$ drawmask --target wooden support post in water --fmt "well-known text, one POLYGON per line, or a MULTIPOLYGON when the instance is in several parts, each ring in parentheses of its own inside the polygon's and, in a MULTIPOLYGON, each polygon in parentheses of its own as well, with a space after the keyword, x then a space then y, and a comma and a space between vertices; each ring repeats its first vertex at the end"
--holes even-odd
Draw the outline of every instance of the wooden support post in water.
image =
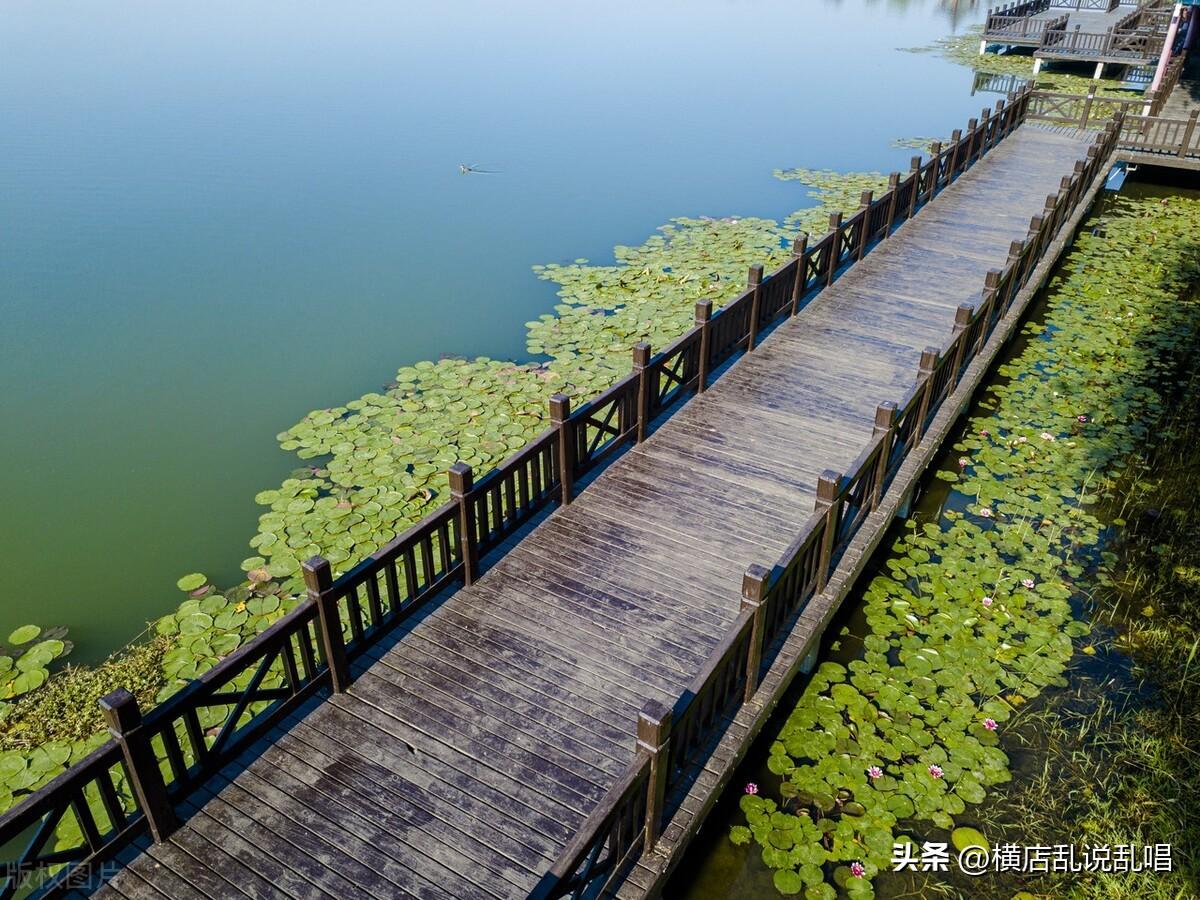
POLYGON ((858 243, 856 258, 860 262, 865 255, 872 236, 870 232, 870 223, 871 217, 870 208, 873 201, 873 191, 867 190, 860 195, 860 203, 861 223, 859 228, 858 243))
POLYGON ((832 236, 830 247, 829 263, 826 275, 826 285, 832 285, 839 265, 841 246, 842 213, 838 211, 830 215, 829 225, 832 236))
POLYGON ((108 730, 121 749, 130 784, 138 805, 145 816, 155 843, 162 843, 179 827, 180 821, 170 800, 164 778, 149 736, 144 727, 141 711, 135 697, 127 689, 121 688, 101 698, 99 702, 108 730))
POLYGON ((814 511, 825 515, 815 593, 821 593, 828 582, 834 547, 840 522, 841 502, 840 491, 843 474, 832 470, 825 470, 818 479, 814 511))
POLYGON ((752 291, 751 307, 749 327, 747 342, 747 353, 755 349, 761 313, 762 283, 764 268, 760 263, 749 267, 747 282, 747 289, 752 291))
POLYGON ((890 236, 893 229, 897 207, 899 186, 901 178, 900 172, 893 172, 889 175, 888 184, 889 199, 885 230, 882 236, 884 240, 890 236))
POLYGON ((332 691, 342 694, 348 687, 351 680, 338 601, 331 591, 333 581, 331 567, 328 561, 320 556, 315 556, 302 563, 302 570, 308 597, 317 606, 321 644, 326 663, 329 667, 332 691))
POLYGON ((700 328, 700 339, 698 353, 697 393, 704 393, 707 387, 708 374, 711 339, 712 300, 705 299, 696 302, 694 314, 694 324, 700 328))
POLYGON ((470 465, 463 462, 456 462, 448 471, 451 496, 458 506, 458 523, 460 542, 460 551, 463 563, 464 585, 469 587, 478 578, 479 570, 476 519, 474 498, 472 494, 473 484, 473 471, 470 465))
POLYGON ((870 503, 872 510, 877 508, 882 497, 885 481, 892 452, 895 442, 895 432, 898 412, 897 404, 891 401, 885 401, 877 406, 873 431, 875 437, 885 434, 878 461, 870 503))
POLYGON ((550 418, 552 426, 557 431, 557 450, 559 477, 561 489, 560 494, 561 505, 567 505, 573 500, 574 488, 573 474, 576 461, 576 446, 574 424, 571 419, 570 399, 565 394, 556 393, 549 399, 550 418))
POLYGON ((765 595, 767 583, 770 576, 770 570, 758 564, 752 564, 743 576, 741 610, 753 610, 753 621, 747 657, 744 701, 748 702, 756 691, 758 686, 764 648, 767 637, 765 633, 765 595))
POLYGON ((652 700, 646 702, 639 714, 637 725, 637 752, 650 758, 650 773, 647 784, 647 792, 644 853, 650 851, 656 843, 661 832, 664 814, 672 720, 672 712, 662 703, 652 700))
POLYGON ((931 401, 931 396, 933 388, 933 375, 938 361, 939 353, 938 348, 928 347, 921 354, 918 371, 918 383, 921 387, 921 400, 918 411, 918 417, 913 430, 913 446, 919 443, 924 434, 926 421, 931 401))
POLYGON ((645 440, 648 426, 650 399, 650 376, 648 370, 652 353, 650 343, 640 342, 633 347, 633 372, 638 374, 636 443, 640 444, 645 440))
POLYGON ((795 316, 799 310, 800 301, 803 295, 807 274, 807 264, 805 259, 809 237, 807 233, 801 233, 795 240, 793 244, 793 257, 797 260, 796 271, 793 287, 790 310, 790 315, 795 316))

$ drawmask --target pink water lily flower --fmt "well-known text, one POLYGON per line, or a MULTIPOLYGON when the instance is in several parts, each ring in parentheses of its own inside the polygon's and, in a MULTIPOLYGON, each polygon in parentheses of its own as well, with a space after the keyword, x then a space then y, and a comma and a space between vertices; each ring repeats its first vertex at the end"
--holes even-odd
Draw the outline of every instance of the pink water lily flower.
POLYGON ((966 457, 960 457, 958 461, 959 468, 965 468, 969 464, 970 460, 966 457))
POLYGON ((1051 434, 1052 433, 1047 432, 1042 432, 1040 436, 1042 440, 1053 442, 1057 439, 1051 434))
POLYGON ((989 507, 985 507, 979 510, 979 514, 981 517, 988 518, 992 517, 993 514, 991 509, 989 507))
POLYGON ((1088 420, 1088 416, 1081 414, 1077 416, 1077 421, 1080 423, 1086 423, 1088 420))
POLYGON ((1035 582, 1031 579, 1023 579, 1021 583, 1027 589, 1033 589, 1035 586, 1035 582))
POLYGON ((997 723, 994 719, 990 718, 985 718, 983 722, 984 728, 990 731, 995 731, 998 727, 997 723))
POLYGON ((985 608, 989 608, 993 605, 994 599, 990 596, 984 596, 982 599, 982 604, 985 608))
POLYGON ((935 764, 931 764, 928 769, 929 774, 936 780, 943 778, 943 769, 939 766, 935 764))
POLYGON ((746 785, 744 790, 747 795, 756 795, 759 791, 758 787, 756 783, 751 782, 746 785))
POLYGON ((869 778, 874 779, 882 777, 884 773, 880 767, 876 765, 872 765, 865 771, 869 778))
POLYGON ((861 878, 865 875, 865 868, 861 862, 853 861, 849 867, 852 877, 861 878))
POLYGON ((1017 439, 1018 443, 1022 444, 1027 442, 1027 438, 1024 436, 1022 436, 1017 439))
POLYGON ((990 432, 985 429, 980 431, 980 435, 983 437, 988 437, 990 436, 990 432))

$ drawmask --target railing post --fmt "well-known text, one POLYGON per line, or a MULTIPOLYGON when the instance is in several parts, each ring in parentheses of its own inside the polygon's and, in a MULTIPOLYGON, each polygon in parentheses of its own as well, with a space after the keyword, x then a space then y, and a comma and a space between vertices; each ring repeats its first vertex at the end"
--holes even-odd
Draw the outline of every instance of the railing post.
POLYGON ((567 505, 572 501, 574 492, 574 469, 576 461, 576 447, 574 425, 571 419, 570 398, 564 394, 555 392, 549 399, 550 421, 557 433, 557 440, 560 487, 560 501, 563 506, 567 505))
POLYGON ((648 426, 649 410, 650 378, 648 370, 652 353, 650 343, 640 342, 633 347, 633 372, 638 375, 636 443, 640 444, 645 440, 648 426))
POLYGON ((861 223, 859 229, 859 239, 856 258, 860 262, 865 255, 871 237, 870 228, 871 217, 870 208, 873 201, 873 191, 867 190, 861 193, 860 200, 861 223))
POLYGON ((840 491, 843 474, 832 470, 825 470, 818 479, 816 492, 815 511, 824 514, 825 518, 815 592, 819 593, 824 590, 829 578, 833 551, 840 519, 841 503, 840 491))
POLYGON ((952 150, 949 168, 949 176, 948 181, 954 180, 958 173, 958 167, 961 150, 961 138, 962 134, 961 129, 955 129, 951 135, 951 140, 952 150))
POLYGON ((1028 239, 1035 245, 1030 256, 1028 271, 1029 275, 1036 268, 1043 248, 1043 235, 1044 217, 1040 215, 1031 216, 1028 239))
POLYGON ((828 270, 826 280, 827 287, 833 283, 838 266, 841 253, 841 241, 842 213, 838 211, 830 215, 829 225, 832 236, 828 270))
POLYGON ((704 393, 707 387, 708 374, 711 339, 711 332, 712 300, 705 299, 696 302, 694 314, 694 323, 700 330, 700 340, 698 354, 697 393, 704 393))
POLYGON ((888 182, 889 202, 885 229, 883 235, 883 239, 887 239, 891 234, 893 229, 898 200, 898 193, 901 176, 899 172, 892 172, 889 176, 888 182))
POLYGON ((976 160, 976 142, 978 131, 978 123, 977 119, 973 118, 968 121, 967 133, 968 141, 967 168, 976 160))
MULTIPOLYGON (((1177 155, 1182 158, 1187 156, 1188 150, 1196 129, 1198 116, 1200 116, 1200 110, 1193 109, 1189 115, 1184 131, 1179 150, 1177 155)), ((1195 24, 1190 27, 1197 27, 1195 24)))
POLYGON ((793 244, 793 255, 797 262, 791 301, 790 315, 795 316, 799 310, 799 304, 803 295, 807 272, 807 264, 805 259, 809 235, 802 232, 795 240, 793 244))
POLYGON ((756 264, 749 267, 747 282, 747 288, 752 291, 751 308, 747 347, 747 353, 755 349, 758 329, 761 313, 762 282, 764 270, 762 265, 756 264))
POLYGON ((918 383, 922 385, 922 394, 918 412, 918 417, 913 430, 913 445, 918 444, 925 432, 925 424, 928 414, 933 386, 933 375, 935 371, 939 355, 937 348, 927 347, 921 354, 918 371, 918 383))
POLYGON ((985 318, 974 346, 971 351, 972 358, 978 354, 986 342, 989 336, 989 324, 992 318, 992 312, 998 301, 999 288, 1002 276, 1002 270, 992 269, 985 274, 985 282, 981 297, 981 311, 985 318))
MULTIPOLYGON (((960 305, 956 310, 953 334, 957 343, 951 376, 952 386, 957 386, 962 364, 965 354, 966 338, 959 340, 960 336, 969 329, 974 311, 970 305, 960 305)), ((984 308, 981 303, 981 316, 984 308)))
POLYGON ((873 430, 874 437, 886 434, 879 456, 870 503, 872 509, 876 509, 882 497, 888 467, 895 441, 895 431, 898 413, 897 404, 891 401, 885 401, 877 406, 873 430))
POLYGON ((981 112, 980 122, 981 142, 981 149, 980 156, 984 155, 992 147, 992 142, 989 136, 990 109, 985 107, 981 112))
POLYGON ((165 781, 148 734, 144 727, 141 712, 135 696, 123 687, 101 698, 99 704, 109 731, 121 748, 130 783, 138 805, 143 812, 155 842, 160 843, 167 839, 180 825, 179 819, 168 795, 165 781))
POLYGON ((672 718, 672 711, 659 701, 650 700, 646 702, 639 714, 637 725, 637 751, 649 757, 650 771, 647 787, 644 853, 650 851, 656 843, 660 834, 664 815, 669 759, 672 718))
POLYGON ((922 157, 918 155, 910 158, 910 176, 913 180, 913 188, 910 194, 909 210, 908 208, 906 219, 910 219, 914 215, 919 198, 920 190, 920 172, 922 157))
POLYGON ((932 200, 938 191, 940 186, 940 169, 941 141, 933 141, 930 146, 930 150, 931 160, 933 164, 932 169, 932 176, 926 200, 932 200))
POLYGON ((1012 299, 1016 294, 1024 283, 1024 274, 1020 268, 1020 258, 1024 249, 1024 241, 1011 241, 1006 266, 1011 265, 1015 287, 1010 292, 1010 296, 1006 299, 1005 312, 1008 309, 1012 299))
POLYGON ((331 591, 333 579, 330 563, 321 556, 315 556, 302 563, 302 570, 308 596, 314 603, 317 609, 322 650, 330 672, 331 686, 335 693, 345 692, 351 681, 338 602, 331 591))
POLYGON ((1089 87, 1085 98, 1078 127, 1081 131, 1085 129, 1089 120, 1097 89, 1095 85, 1089 87))
POLYGON ((478 548, 476 534, 477 528, 474 498, 472 494, 473 484, 473 469, 465 462, 456 462, 448 471, 451 495, 458 507, 458 522, 460 541, 460 549, 464 570, 464 586, 469 586, 477 580, 479 573, 478 548))
POLYGON ((753 621, 746 663, 744 701, 748 703, 758 687, 764 648, 767 639, 764 620, 766 587, 770 574, 770 570, 758 564, 752 564, 743 576, 741 611, 753 610, 753 621))

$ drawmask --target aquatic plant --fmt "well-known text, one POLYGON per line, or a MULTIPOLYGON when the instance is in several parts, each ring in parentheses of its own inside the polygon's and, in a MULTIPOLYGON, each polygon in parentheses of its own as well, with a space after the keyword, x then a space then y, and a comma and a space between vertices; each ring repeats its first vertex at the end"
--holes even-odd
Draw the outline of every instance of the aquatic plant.
POLYGON ((1000 746, 999 726, 1049 686, 1062 686, 1075 639, 1091 630, 1071 612, 1073 585, 1100 539, 1100 523, 1089 509, 1146 439, 1163 402, 1154 386, 1196 334, 1197 304, 1180 299, 1200 273, 1194 234, 1200 222, 1200 202, 1121 199, 1105 215, 1106 236, 1083 233, 1050 287, 1045 324, 1027 326, 1028 346, 998 372, 1006 380, 993 388, 955 450, 970 456, 970 466, 939 472, 958 496, 934 523, 910 521, 885 564, 891 575, 875 577, 863 594, 868 633, 860 660, 821 663, 770 749, 768 769, 782 779, 777 796, 745 796, 739 801, 747 822, 730 830, 734 843, 756 841, 781 893, 832 898, 837 885, 856 898, 873 896, 870 880, 889 865, 894 840, 929 826, 957 832, 960 840, 984 840, 957 820, 992 787, 1010 780, 1009 759, 1000 746), (851 882, 847 864, 861 859, 865 876, 851 882), (869 766, 879 766, 883 775, 871 778, 869 766), (1031 443, 1029 434, 1056 438, 1031 443), (1078 409, 1096 410, 1079 422, 1078 409))
POLYGON ((1098 96, 1129 97, 1134 95, 1130 88, 1123 87, 1120 79, 1106 78, 1097 79, 1067 72, 1044 68, 1035 76, 1032 71, 1033 56, 1024 54, 977 53, 982 34, 982 26, 974 26, 958 34, 949 36, 922 47, 905 48, 908 52, 933 54, 986 75, 1013 76, 1026 80, 1034 80, 1037 88, 1053 92, 1084 94, 1094 87, 1098 96))

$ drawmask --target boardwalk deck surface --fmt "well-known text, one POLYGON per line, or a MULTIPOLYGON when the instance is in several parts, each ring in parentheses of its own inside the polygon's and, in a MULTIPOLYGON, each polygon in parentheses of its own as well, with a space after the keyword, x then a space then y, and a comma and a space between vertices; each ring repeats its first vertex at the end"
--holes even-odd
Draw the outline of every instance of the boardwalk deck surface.
POLYGON ((570 505, 553 512, 475 584, 433 604, 378 650, 346 694, 311 705, 269 735, 242 766, 208 786, 183 827, 161 846, 142 846, 99 893, 109 897, 475 898, 525 896, 631 758, 633 725, 645 699, 672 702, 738 614, 740 578, 749 563, 775 561, 809 515, 818 474, 850 463, 869 439, 874 408, 881 400, 898 400, 914 380, 920 350, 945 343, 958 305, 977 303, 986 270, 996 267, 1086 149, 1088 138, 1023 126, 916 217, 658 429, 651 438, 616 461, 570 505))

